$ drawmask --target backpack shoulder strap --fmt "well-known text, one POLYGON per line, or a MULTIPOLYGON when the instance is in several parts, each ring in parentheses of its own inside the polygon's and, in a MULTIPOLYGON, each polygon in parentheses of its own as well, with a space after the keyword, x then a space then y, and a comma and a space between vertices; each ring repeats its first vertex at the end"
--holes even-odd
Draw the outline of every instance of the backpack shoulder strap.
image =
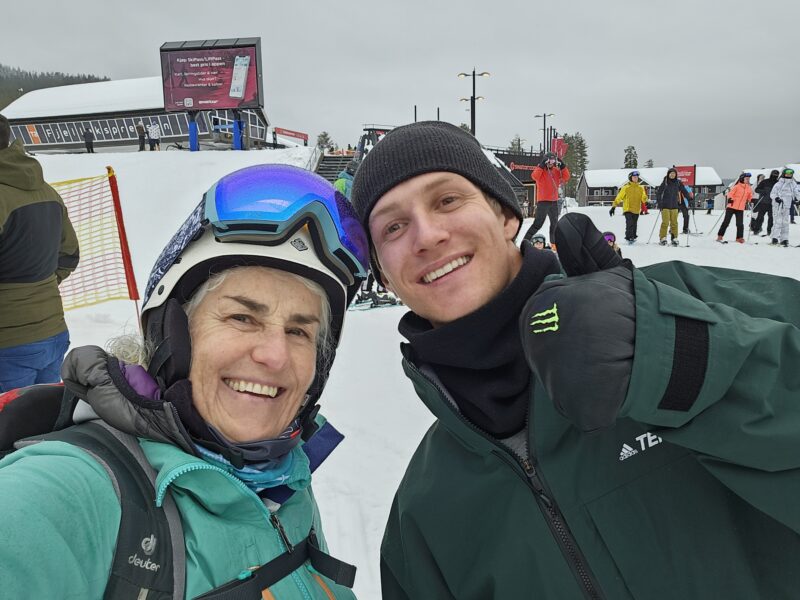
POLYGON ((137 600, 144 598, 148 600, 183 600, 185 591, 185 548, 180 516, 171 495, 167 493, 162 507, 155 506, 155 471, 148 462, 136 438, 113 428, 99 420, 69 427, 63 430, 24 440, 20 445, 49 440, 63 441, 79 447, 87 452, 105 468, 113 484, 121 505, 121 517, 117 541, 104 599, 137 600))

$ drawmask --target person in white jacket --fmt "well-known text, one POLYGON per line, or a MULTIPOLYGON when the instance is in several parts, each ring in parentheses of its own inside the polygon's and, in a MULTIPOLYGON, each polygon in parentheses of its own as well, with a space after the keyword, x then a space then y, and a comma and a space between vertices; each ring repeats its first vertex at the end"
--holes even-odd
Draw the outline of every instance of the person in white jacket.
POLYGON ((772 200, 773 212, 774 219, 772 245, 781 245, 788 247, 790 216, 791 204, 800 202, 800 186, 794 179, 794 170, 788 167, 783 169, 781 176, 772 189, 770 196, 772 200))

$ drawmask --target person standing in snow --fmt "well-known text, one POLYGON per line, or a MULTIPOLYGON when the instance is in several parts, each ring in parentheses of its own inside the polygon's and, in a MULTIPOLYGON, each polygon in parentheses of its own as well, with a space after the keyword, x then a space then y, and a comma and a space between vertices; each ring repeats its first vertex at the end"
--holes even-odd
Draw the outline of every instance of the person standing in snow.
POLYGON ((351 195, 353 177, 357 169, 357 164, 351 160, 346 166, 344 170, 339 173, 337 178, 334 183, 334 187, 349 200, 351 195))
POLYGON ((685 235, 688 235, 690 231, 689 224, 690 218, 689 214, 690 208, 690 203, 694 198, 693 192, 689 186, 685 184, 682 184, 684 195, 680 207, 683 218, 683 228, 682 230, 685 235))
POLYGON ((613 217, 616 206, 622 203, 623 207, 623 215, 626 221, 625 232, 625 240, 630 243, 634 243, 637 237, 637 227, 639 215, 646 206, 647 198, 647 190, 641 185, 638 171, 634 170, 629 173, 628 178, 628 183, 622 186, 611 207, 609 214, 613 217))
POLYGON ((93 132, 89 127, 85 127, 83 134, 83 138, 84 140, 87 153, 94 153, 94 148, 93 144, 95 139, 95 136, 93 132))
MULTIPOLYGON (((171 526, 175 572, 167 579, 144 579, 120 568, 115 548, 138 551, 147 571, 165 570, 153 552, 171 543, 160 532, 142 541, 133 525, 146 514, 145 508, 120 497, 121 486, 103 459, 62 439, 29 441, 0 460, 0 577, 3 598, 197 598, 265 598, 287 600, 353 600, 354 568, 329 555, 312 484, 312 474, 344 438, 318 413, 317 403, 332 366, 348 305, 364 275, 368 258, 367 238, 351 208, 325 180, 310 171, 284 165, 256 165, 226 175, 212 186, 158 257, 147 285, 141 322, 144 338, 124 337, 109 344, 124 360, 96 346, 81 346, 68 354, 62 370, 66 387, 80 399, 78 411, 87 421, 71 430, 108 432, 117 445, 130 447, 158 475, 159 489, 148 488, 147 504, 160 507, 182 527, 182 539, 171 526), (273 199, 274 205, 253 208, 252 196, 273 199), (251 229, 238 236, 228 220, 251 229), (308 219, 309 204, 316 204, 314 221, 308 219)), ((39 394, 42 408, 65 393, 61 386, 44 386, 0 398, 0 407, 31 394, 39 394)), ((139 566, 132 551, 127 563, 139 566)))
POLYGON ((58 285, 75 270, 79 262, 78 240, 63 201, 59 194, 44 181, 42 167, 36 159, 26 154, 21 139, 16 139, 10 146, 10 129, 7 119, 0 114, 0 392, 37 383, 57 383, 60 379, 60 366, 70 342, 58 285))
POLYGON ((144 124, 141 118, 137 123, 135 128, 138 138, 139 147, 138 151, 145 151, 145 146, 146 136, 147 132, 144 124))
POLYGON ((149 148, 151 152, 152 151, 159 151, 160 149, 161 130, 160 125, 156 120, 147 126, 149 148))
POLYGON ((783 169, 781 176, 772 188, 770 194, 773 204, 774 222, 772 244, 788 247, 790 216, 790 207, 800 201, 800 187, 794 179, 794 170, 788 167, 783 169))
POLYGON ((670 231, 672 245, 676 247, 679 243, 678 238, 678 213, 686 193, 681 182, 677 177, 677 170, 674 168, 670 168, 667 173, 662 182, 657 189, 656 196, 657 206, 661 214, 661 225, 659 235, 659 243, 663 246, 667 245, 666 235, 668 226, 670 231))
POLYGON ((568 181, 570 177, 570 173, 563 161, 551 152, 547 152, 540 163, 535 167, 532 173, 532 178, 536 184, 536 194, 537 200, 533 223, 525 234, 524 239, 529 241, 536 232, 544 225, 545 219, 549 219, 549 237, 552 247, 559 210, 558 203, 560 186, 568 181))
POLYGON ((772 200, 770 196, 771 191, 778 180, 780 173, 777 169, 771 170, 770 177, 762 179, 757 185, 754 192, 759 196, 753 208, 753 217, 751 220, 750 227, 753 234, 758 235, 761 233, 765 215, 767 216, 767 237, 772 233, 773 223, 772 200))
POLYGON ((735 216, 736 222, 736 243, 745 243, 743 219, 745 208, 752 198, 753 192, 750 182, 751 173, 745 172, 739 176, 736 184, 733 185, 726 195, 727 199, 727 206, 725 216, 718 232, 717 241, 722 243, 724 234, 732 218, 735 216))
POLYGON ((354 180, 353 205, 369 233, 372 268, 411 310, 399 321, 403 367, 417 394, 436 418, 414 454, 393 501, 380 553, 382 600, 504 600, 520 598, 638 600, 729 598, 793 598, 800 584, 800 507, 791 490, 800 489, 800 384, 796 372, 800 356, 800 303, 775 303, 775 298, 800 296, 800 281, 742 272, 708 268, 675 261, 638 269, 620 259, 586 215, 571 212, 560 219, 555 233, 560 258, 516 242, 523 216, 513 191, 468 132, 445 122, 429 121, 394 128, 364 159, 354 180))

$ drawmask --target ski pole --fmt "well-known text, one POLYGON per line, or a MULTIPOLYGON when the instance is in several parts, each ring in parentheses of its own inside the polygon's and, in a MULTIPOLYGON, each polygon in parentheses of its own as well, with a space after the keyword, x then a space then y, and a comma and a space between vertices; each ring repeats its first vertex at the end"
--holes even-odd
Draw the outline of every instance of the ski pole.
POLYGON ((653 228, 652 228, 646 244, 649 244, 657 224, 659 224, 663 218, 663 214, 659 208, 659 219, 657 219, 654 223, 653 228))
POLYGON ((716 230, 716 227, 719 222, 725 214, 727 210, 723 210, 718 218, 715 222, 711 229, 708 233, 707 235, 710 234, 716 230))

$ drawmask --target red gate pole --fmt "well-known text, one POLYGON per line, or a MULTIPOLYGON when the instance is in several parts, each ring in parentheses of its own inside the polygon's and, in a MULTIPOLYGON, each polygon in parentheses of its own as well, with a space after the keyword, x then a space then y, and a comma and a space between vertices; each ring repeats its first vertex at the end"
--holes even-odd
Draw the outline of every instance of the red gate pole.
POLYGON ((129 296, 135 303, 137 317, 137 321, 141 331, 141 316, 138 302, 140 298, 135 278, 122 212, 117 181, 113 168, 107 165, 108 178, 119 235, 120 246, 125 273, 129 296))

